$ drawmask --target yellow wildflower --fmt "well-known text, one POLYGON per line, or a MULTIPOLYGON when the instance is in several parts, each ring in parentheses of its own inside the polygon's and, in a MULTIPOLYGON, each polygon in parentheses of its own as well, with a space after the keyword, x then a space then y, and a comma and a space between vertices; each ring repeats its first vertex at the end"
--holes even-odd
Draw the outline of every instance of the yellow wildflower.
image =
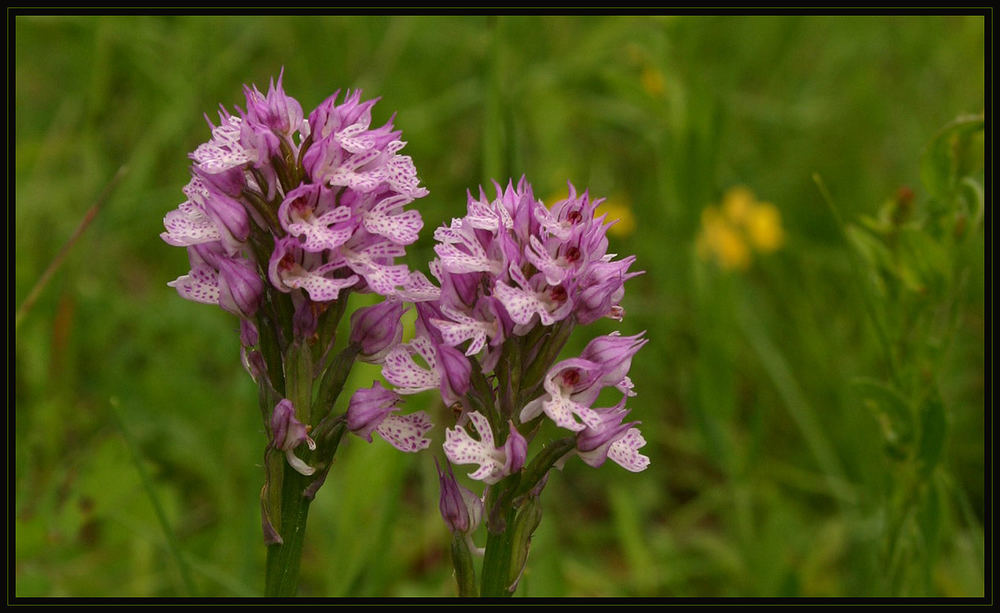
POLYGON ((701 229, 696 242, 697 253, 703 260, 714 259, 724 270, 746 270, 752 261, 752 249, 761 253, 768 253, 779 249, 785 240, 779 211, 773 203, 757 201, 752 191, 745 187, 738 186, 728 189, 723 197, 721 207, 709 206, 702 212, 701 229))
POLYGON ((652 97, 662 97, 666 90, 666 84, 665 79, 661 71, 651 66, 647 65, 642 70, 640 77, 640 84, 643 90, 652 97))
POLYGON ((754 193, 747 188, 742 186, 737 186, 731 188, 724 194, 722 206, 728 221, 734 224, 739 225, 744 224, 755 201, 754 193))
POLYGON ((772 203, 755 203, 746 222, 746 230, 752 244, 760 251, 766 253, 775 251, 783 245, 784 236, 779 210, 772 203))
POLYGON ((739 230, 735 227, 714 207, 708 207, 702 213, 702 230, 698 237, 696 245, 699 256, 706 260, 714 257, 720 267, 726 270, 744 270, 749 267, 751 256, 750 250, 739 230))

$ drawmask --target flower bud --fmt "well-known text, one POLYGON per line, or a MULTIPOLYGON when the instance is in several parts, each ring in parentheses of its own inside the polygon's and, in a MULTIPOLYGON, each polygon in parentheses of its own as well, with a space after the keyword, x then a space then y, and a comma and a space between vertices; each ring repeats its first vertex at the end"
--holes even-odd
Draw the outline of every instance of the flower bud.
POLYGON ((253 121, 258 122, 277 134, 288 137, 295 131, 301 128, 303 121, 303 111, 300 104, 293 98, 286 95, 282 87, 283 70, 278 79, 276 86, 272 78, 266 98, 259 90, 244 87, 247 105, 247 116, 253 121))
POLYGON ((600 365, 600 386, 609 386, 616 385, 623 380, 629 371, 632 358, 649 340, 640 338, 642 333, 631 336, 623 337, 617 331, 609 335, 599 336, 590 341, 581 353, 580 358, 593 362, 600 365))
POLYGON ((241 112, 242 122, 240 140, 241 144, 255 162, 254 167, 263 173, 268 187, 267 199, 273 198, 277 192, 275 180, 277 177, 276 172, 271 160, 280 154, 280 142, 278 136, 261 123, 254 121, 246 114, 241 112))
POLYGON ((621 282, 613 278, 607 278, 598 283, 585 288, 580 293, 574 313, 577 324, 585 325, 592 323, 608 315, 614 307, 614 295, 622 286, 621 282))
MULTIPOLYGON (((302 300, 297 305, 293 314, 293 335, 299 339, 306 339, 312 337, 315 333, 317 328, 318 322, 316 314, 313 308, 314 303, 308 300, 302 300)), ((293 297, 293 303, 297 301, 297 297, 293 297)))
POLYGON ((272 443, 275 448, 283 450, 292 449, 308 438, 306 427, 295 417, 294 408, 290 400, 283 399, 274 408, 270 422, 272 434, 272 443))
POLYGON ((351 398, 347 412, 347 426, 350 431, 372 443, 372 433, 393 410, 400 399, 396 393, 382 386, 380 382, 375 381, 371 388, 361 388, 355 391, 351 398))
POLYGON ((246 318, 251 318, 256 314, 261 302, 264 284, 250 260, 225 258, 219 260, 219 303, 221 307, 230 312, 246 318))
POLYGON ((201 182, 202 192, 195 197, 201 197, 204 209, 226 239, 225 242, 230 245, 237 245, 247 240, 250 230, 250 222, 246 209, 242 203, 227 195, 213 183, 201 182))
POLYGON ((239 198, 242 194, 243 190, 247 187, 246 175, 242 167, 237 166, 216 172, 211 172, 195 165, 191 171, 204 182, 211 185, 215 190, 233 198, 239 198))
POLYGON ((629 279, 642 274, 642 272, 626 272, 635 260, 634 255, 618 261, 593 263, 584 276, 580 285, 580 290, 575 309, 575 317, 577 322, 584 325, 598 320, 603 317, 614 317, 616 309, 624 295, 624 282, 629 279))
POLYGON ((482 501, 472 492, 458 483, 453 473, 450 463, 446 462, 447 472, 442 471, 436 457, 435 462, 441 489, 439 508, 443 518, 449 529, 454 533, 468 533, 474 531, 479 524, 482 514, 482 501))
POLYGON ((454 273, 443 275, 442 284, 442 292, 446 295, 455 297, 464 304, 471 307, 476 304, 478 296, 478 290, 482 281, 482 273, 475 272, 473 273, 454 273))
POLYGON ((438 301, 427 301, 415 303, 417 317, 415 322, 416 336, 422 336, 426 337, 435 345, 443 344, 443 337, 440 331, 433 321, 437 319, 446 319, 438 301))
POLYGON ((402 316, 405 310, 403 303, 397 300, 386 300, 378 304, 359 309, 351 315, 351 331, 350 342, 360 348, 360 359, 367 362, 378 363, 391 347, 401 343, 403 331, 402 316))
POLYGON ((528 443, 524 436, 514 427, 513 422, 509 422, 509 435, 505 443, 503 448, 506 460, 504 471, 507 475, 513 474, 519 472, 524 465, 526 460, 527 450, 528 443))
POLYGON ((257 345, 259 341, 259 333, 254 323, 246 319, 240 318, 240 333, 241 345, 244 347, 252 347, 257 345))
POLYGON ((254 381, 254 382, 259 383, 266 380, 267 370, 266 364, 260 351, 249 349, 245 346, 240 349, 241 361, 245 369, 254 381))
POLYGON ((443 399, 449 405, 459 400, 468 393, 470 387, 471 369, 471 364, 467 357, 458 349, 445 345, 438 345, 437 350, 438 366, 441 372, 441 379, 440 388, 443 399))

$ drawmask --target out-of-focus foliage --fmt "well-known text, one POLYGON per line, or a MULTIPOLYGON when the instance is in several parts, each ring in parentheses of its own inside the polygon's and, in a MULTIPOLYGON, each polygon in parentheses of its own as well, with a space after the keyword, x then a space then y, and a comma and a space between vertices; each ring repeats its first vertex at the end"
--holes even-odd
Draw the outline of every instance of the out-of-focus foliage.
MULTIPOLYGON (((432 229, 464 210, 466 189, 525 173, 539 194, 557 197, 569 181, 609 200, 606 211, 622 220, 610 251, 635 255, 646 274, 628 282, 624 323, 598 322, 596 332, 645 330, 650 341, 633 364, 632 418, 641 420, 652 467, 633 476, 610 464, 597 471, 575 460, 550 479, 521 594, 536 596, 982 596, 983 584, 985 322, 983 200, 984 18, 980 16, 457 17, 14 16, 14 303, 19 305, 111 177, 125 164, 125 176, 15 333, 15 589, 18 596, 249 596, 261 594, 264 557, 259 512, 264 437, 253 384, 239 365, 237 321, 225 312, 182 300, 165 283, 188 271, 185 255, 159 240, 163 215, 183 199, 189 152, 209 137, 202 115, 241 102, 241 83, 263 85, 284 66, 284 88, 310 109, 336 89, 358 88, 381 98, 374 122, 384 122, 392 111, 430 196, 420 202, 426 230, 407 258, 414 268, 431 258, 432 229), (705 211, 739 184, 776 208, 781 246, 729 271, 699 257, 696 244, 705 211), (146 484, 170 525, 166 537, 146 484), (179 568, 184 564, 195 588, 190 594, 179 568), (149 479, 144 485, 127 439, 149 479)), ((430 454, 411 456, 354 438, 345 445, 310 515, 300 594, 327 596, 445 596, 454 594, 446 528, 437 511, 437 480, 430 454)), ((408 398, 408 408, 445 415, 427 396, 408 398)), ((362 365, 348 385, 369 386, 379 369, 362 365)))

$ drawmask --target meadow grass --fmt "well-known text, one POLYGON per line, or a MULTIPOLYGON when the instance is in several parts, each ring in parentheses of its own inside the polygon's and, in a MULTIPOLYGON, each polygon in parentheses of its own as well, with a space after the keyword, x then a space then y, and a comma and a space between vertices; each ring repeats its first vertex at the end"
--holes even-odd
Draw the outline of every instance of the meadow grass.
MULTIPOLYGON (((984 560, 985 250, 982 226, 971 216, 959 241, 952 206, 974 188, 933 174, 959 143, 973 156, 956 167, 981 184, 983 143, 971 128, 946 133, 939 165, 932 140, 949 120, 984 110, 984 20, 983 16, 407 17, 19 16, 14 17, 14 303, 20 305, 106 185, 124 165, 123 177, 15 332, 15 592, 17 596, 253 596, 262 594, 264 557, 258 508, 265 440, 253 383, 239 365, 237 321, 225 312, 182 300, 166 283, 189 270, 185 254, 159 240, 163 215, 183 199, 191 151, 209 136, 201 115, 242 102, 241 83, 264 85, 284 67, 284 88, 309 110, 338 88, 380 97, 374 122, 395 118, 430 196, 418 203, 426 228, 406 259, 416 268, 433 256, 431 230, 464 212, 466 190, 525 174, 547 204, 565 193, 567 180, 610 199, 622 221, 609 251, 636 255, 644 275, 628 282, 624 323, 594 323, 598 332, 646 330, 650 341, 633 363, 632 417, 641 421, 651 468, 633 476, 610 464, 597 471, 573 461, 550 479, 521 594, 533 596, 983 596, 984 560), (705 210, 739 184, 779 210, 783 243, 767 253, 734 238, 727 245, 748 250, 742 267, 698 255, 705 210), (899 200, 900 186, 911 188, 921 224, 878 231, 878 211, 899 200)), ((344 447, 310 514, 299 594, 318 596, 449 596, 455 593, 432 459, 353 438, 344 447)), ((369 386, 378 368, 356 367, 347 386, 369 386)), ((406 406, 443 416, 447 409, 417 395, 406 406)))

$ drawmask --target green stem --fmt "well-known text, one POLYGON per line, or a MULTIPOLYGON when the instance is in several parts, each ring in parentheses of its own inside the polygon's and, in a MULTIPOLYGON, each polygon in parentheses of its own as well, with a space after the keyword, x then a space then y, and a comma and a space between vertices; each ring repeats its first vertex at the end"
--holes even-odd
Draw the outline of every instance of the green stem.
POLYGON ((507 582, 509 592, 513 594, 516 590, 526 565, 532 536, 540 523, 542 514, 542 510, 538 496, 530 496, 524 502, 519 509, 513 525, 509 530, 510 534, 511 554, 507 582))
POLYGON ((475 570, 471 553, 464 534, 456 532, 453 537, 451 548, 452 557, 458 589, 459 597, 473 597, 477 596, 475 578, 475 570))
POLYGON ((317 424, 329 415, 345 384, 360 350, 359 346, 349 344, 335 356, 321 379, 314 402, 315 409, 313 419, 317 424))
POLYGON ((311 500, 302 494, 313 479, 300 474, 284 462, 284 472, 282 482, 280 533, 284 542, 270 545, 267 551, 265 597, 288 597, 296 595, 301 557, 308 513, 311 500))
POLYGON ((312 357, 310 348, 305 341, 295 341, 289 348, 284 359, 286 388, 285 397, 292 402, 295 409, 296 416, 302 423, 313 424, 312 407, 312 357))
MULTIPOLYGON (((499 385, 498 392, 501 417, 504 423, 513 417, 520 390, 520 377, 522 373, 521 358, 521 349, 520 338, 516 337, 505 344, 497 369, 498 380, 507 384, 499 385)), ((504 430, 503 423, 499 423, 497 428, 504 430)))
POLYGON ((489 531, 483 563, 481 597, 509 597, 513 595, 508 589, 509 585, 508 580, 512 554, 512 534, 514 526, 515 510, 511 504, 504 512, 505 521, 503 530, 498 532, 489 531))
POLYGON ((285 163, 285 157, 273 156, 270 159, 276 175, 283 192, 287 194, 293 187, 292 178, 289 173, 290 170, 285 163))
POLYGON ((350 289, 341 291, 338 300, 334 301, 330 306, 321 316, 317 332, 317 340, 313 349, 314 376, 318 380, 329 364, 328 359, 330 354, 337 339, 337 328, 342 318, 347 306, 350 289))
MULTIPOLYGON (((259 346, 267 368, 266 378, 269 385, 280 397, 284 397, 286 386, 279 342, 276 331, 277 325, 269 309, 267 313, 262 311, 258 318, 259 346)), ((267 407, 263 406, 265 423, 269 421, 270 410, 273 408, 273 404, 267 407)))
MULTIPOLYGON (((538 496, 530 496, 524 499, 514 500, 511 494, 517 488, 514 483, 497 497, 495 503, 503 508, 497 510, 504 514, 502 529, 491 529, 488 534, 483 567, 481 596, 486 597, 511 597, 515 592, 526 565, 531 539, 540 522, 542 511, 538 496)), ((456 559, 456 574, 459 567, 456 559)), ((457 576, 461 589, 461 578, 457 576)))
POLYGON ((276 212, 265 200, 262 196, 249 188, 245 188, 242 192, 245 201, 251 205, 255 211, 261 215, 269 225, 268 229, 275 233, 280 237, 284 236, 285 232, 278 219, 276 212))
POLYGON ((303 160, 305 152, 309 149, 313 142, 313 134, 311 133, 305 139, 302 143, 299 148, 299 153, 296 162, 297 167, 300 172, 304 172, 303 167, 303 160))
POLYGON ((481 591, 481 597, 510 597, 515 592, 522 572, 525 567, 531 538, 541 519, 541 508, 538 498, 541 483, 551 467, 575 445, 575 438, 568 437, 551 442, 542 451, 521 473, 503 480, 491 489, 487 498, 486 523, 488 534, 483 564, 481 591))
MULTIPOLYGON (((267 550, 265 596, 294 596, 296 592, 309 507, 316 492, 324 481, 343 432, 343 421, 334 419, 323 422, 314 432, 317 445, 316 453, 302 456, 312 467, 321 461, 318 474, 306 476, 297 472, 277 453, 273 459, 281 463, 280 472, 268 478, 264 491, 278 486, 276 477, 280 475, 280 493, 273 491, 274 500, 265 500, 265 521, 270 521, 281 542, 269 544, 267 550)), ((312 398, 313 376, 311 347, 300 340, 290 347, 285 357, 286 395, 293 403, 300 421, 312 423, 325 415, 314 415, 312 398)), ((352 352, 344 370, 349 370, 354 357, 352 352)), ((346 373, 335 391, 339 394, 346 373)))
POLYGON ((491 425, 495 428, 494 437, 499 436, 500 430, 500 424, 503 422, 500 416, 499 409, 494 401, 494 395, 492 387, 489 381, 487 380, 477 359, 473 357, 472 364, 472 368, 470 377, 471 389, 467 397, 475 403, 481 411, 486 413, 491 425))

